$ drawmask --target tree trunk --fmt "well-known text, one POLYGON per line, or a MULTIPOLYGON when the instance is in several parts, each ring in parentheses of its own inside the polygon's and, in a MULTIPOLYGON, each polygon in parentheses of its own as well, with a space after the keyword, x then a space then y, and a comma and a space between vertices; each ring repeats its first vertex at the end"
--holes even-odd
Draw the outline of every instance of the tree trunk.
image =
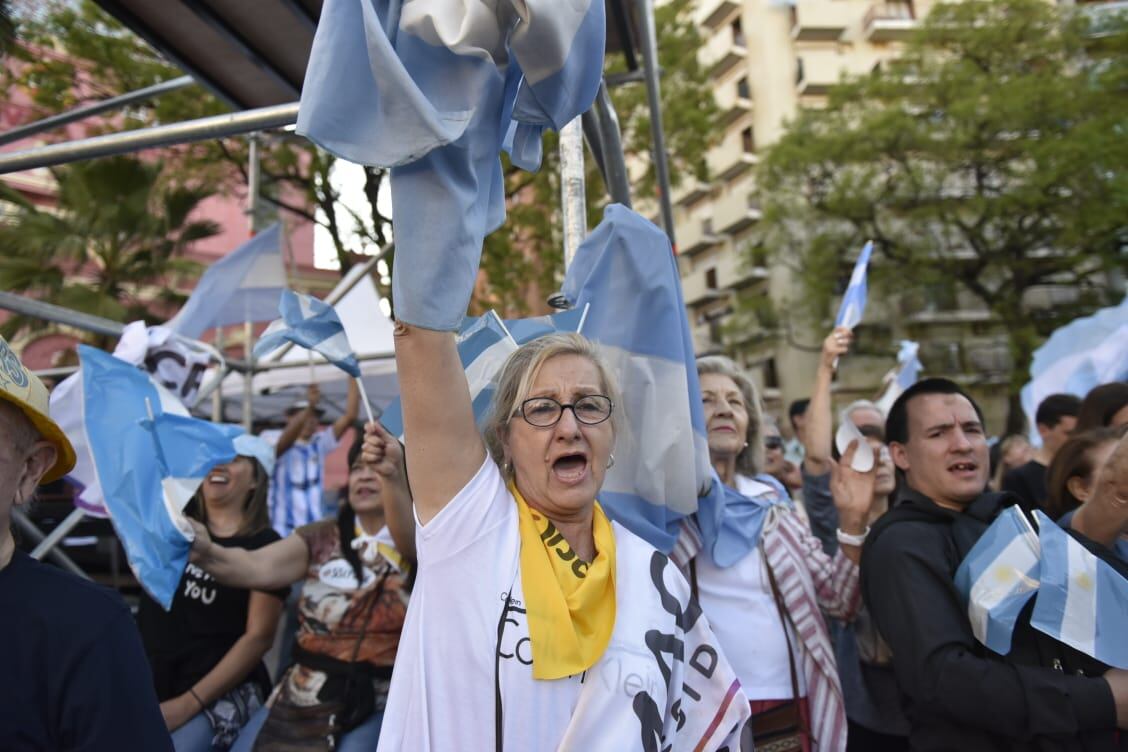
POLYGON ((1004 320, 1012 362, 1008 393, 1008 410, 1005 434, 1025 434, 1027 430, 1027 420, 1021 402, 1021 390, 1030 379, 1030 368, 1034 351, 1040 343, 1040 338, 1032 325, 1026 321, 1004 320))

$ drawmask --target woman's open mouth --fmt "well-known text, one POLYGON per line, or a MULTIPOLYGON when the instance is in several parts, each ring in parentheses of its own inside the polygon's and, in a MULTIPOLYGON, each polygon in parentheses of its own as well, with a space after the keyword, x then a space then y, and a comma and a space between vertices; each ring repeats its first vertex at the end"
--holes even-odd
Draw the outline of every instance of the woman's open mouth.
POLYGON ((572 453, 559 456, 552 464, 553 474, 562 482, 566 484, 574 484, 583 480, 587 473, 589 463, 587 456, 582 453, 572 453))

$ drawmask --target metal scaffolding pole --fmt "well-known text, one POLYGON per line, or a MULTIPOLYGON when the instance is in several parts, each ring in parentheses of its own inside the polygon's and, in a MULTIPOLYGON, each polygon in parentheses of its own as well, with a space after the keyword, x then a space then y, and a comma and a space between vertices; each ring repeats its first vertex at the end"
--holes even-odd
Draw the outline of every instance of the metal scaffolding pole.
POLYGON ((124 328, 120 323, 100 317, 75 311, 59 306, 29 298, 13 293, 0 291, 0 308, 22 315, 74 327, 97 334, 119 338, 124 328))
MULTIPOLYGON (((258 201, 261 184, 260 139, 258 133, 253 133, 249 136, 248 165, 248 204, 246 209, 249 221, 250 232, 252 236, 257 232, 257 219, 258 201)), ((253 400, 254 357, 253 352, 253 323, 248 319, 244 324, 244 354, 248 367, 244 381, 244 388, 242 414, 244 430, 249 433, 252 431, 253 418, 252 414, 253 400)))
MULTIPOLYGON (((27 517, 22 509, 12 509, 11 520, 26 535, 38 544, 42 542, 46 537, 27 517)), ((62 551, 57 548, 53 548, 46 554, 64 568, 87 580, 91 579, 73 560, 62 551)))
POLYGON ((662 222, 672 246, 676 249, 672 205, 670 199, 670 182, 661 113, 658 58, 656 32, 653 11, 653 0, 635 0, 641 29, 641 43, 643 62, 650 113, 651 131, 653 143, 652 154, 656 171, 662 222))
POLYGON ((612 201, 630 208, 632 204, 628 174, 623 151, 619 121, 609 96, 606 81, 601 81, 593 107, 583 114, 584 132, 592 152, 598 163, 612 201))
POLYGON ((583 135, 581 119, 576 118, 564 126, 559 133, 559 149, 561 165, 561 181, 563 224, 563 244, 565 270, 570 264, 587 233, 583 135))
POLYGON ((289 103, 167 125, 109 134, 92 138, 0 154, 0 174, 4 174, 99 157, 128 153, 150 148, 208 140, 286 126, 296 122, 299 102, 289 103))
POLYGON ((99 114, 183 88, 196 82, 191 76, 184 76, 103 100, 12 129, 0 134, 0 145, 8 144, 99 114))

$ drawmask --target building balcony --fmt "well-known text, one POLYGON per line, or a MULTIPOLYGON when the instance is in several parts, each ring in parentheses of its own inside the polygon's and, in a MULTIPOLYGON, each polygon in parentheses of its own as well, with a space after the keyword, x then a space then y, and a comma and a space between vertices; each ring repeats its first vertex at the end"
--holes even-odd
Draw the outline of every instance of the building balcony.
POLYGON ((714 223, 718 231, 731 235, 738 233, 759 221, 762 217, 762 213, 757 202, 752 199, 746 191, 737 190, 731 192, 716 202, 714 206, 714 223))
POLYGON ((751 89, 747 78, 742 78, 733 84, 722 87, 716 91, 716 101, 720 110, 719 125, 723 128, 727 128, 753 112, 753 102, 751 96, 751 89))
POLYGON ((712 191, 712 184, 691 177, 684 178, 679 185, 671 191, 672 201, 676 206, 689 207, 710 195, 712 191))
POLYGON ((800 96, 819 96, 827 94, 830 88, 839 81, 846 68, 846 61, 834 51, 817 52, 807 51, 797 59, 796 88, 800 96))
POLYGON ((755 146, 750 127, 740 131, 734 131, 726 136, 719 145, 713 148, 707 153, 706 160, 710 175, 721 181, 729 181, 743 174, 753 168, 758 163, 758 158, 754 152, 755 146))
POLYGON ((884 42, 905 41, 917 27, 917 22, 912 2, 884 2, 872 5, 867 12, 863 21, 863 35, 866 40, 875 43, 884 42))
POLYGON ((700 219, 692 216, 685 222, 679 223, 677 227, 678 247, 678 253, 691 256, 701 252, 721 242, 724 238, 714 232, 712 219, 700 219))
POLYGON ((792 38, 797 41, 814 41, 833 42, 841 38, 855 16, 851 4, 835 0, 797 0, 790 8, 792 38))
POLYGON ((708 75, 714 79, 723 76, 737 66, 746 62, 747 54, 746 42, 743 33, 732 25, 720 29, 706 44, 700 54, 701 63, 708 71, 708 75))
POLYGON ((717 300, 724 294, 717 286, 717 271, 715 267, 707 267, 700 270, 696 270, 682 277, 682 287, 686 306, 697 306, 717 300))
POLYGON ((764 267, 750 264, 744 254, 734 250, 720 258, 718 262, 718 278, 720 285, 726 289, 737 290, 742 290, 769 278, 769 271, 764 267))
POLYGON ((735 14, 741 10, 741 4, 732 0, 706 0, 699 5, 700 25, 709 30, 716 30, 731 19, 735 14))

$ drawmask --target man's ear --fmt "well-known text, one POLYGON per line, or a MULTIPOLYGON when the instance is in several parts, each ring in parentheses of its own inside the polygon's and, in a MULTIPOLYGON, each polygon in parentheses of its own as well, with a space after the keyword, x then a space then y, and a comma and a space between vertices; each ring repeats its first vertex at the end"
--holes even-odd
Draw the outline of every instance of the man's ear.
POLYGON ((32 498, 41 479, 55 463, 57 458, 57 451, 54 445, 44 440, 36 441, 26 456, 20 476, 17 482, 16 497, 16 503, 21 504, 32 498))
POLYGON ((1070 494, 1083 503, 1088 501, 1092 493, 1094 483, 1086 484, 1081 476, 1074 475, 1066 480, 1066 487, 1070 494))
POLYGON ((899 442, 892 442, 887 446, 889 447, 890 455, 896 467, 903 471, 907 471, 911 468, 905 446, 899 442))

